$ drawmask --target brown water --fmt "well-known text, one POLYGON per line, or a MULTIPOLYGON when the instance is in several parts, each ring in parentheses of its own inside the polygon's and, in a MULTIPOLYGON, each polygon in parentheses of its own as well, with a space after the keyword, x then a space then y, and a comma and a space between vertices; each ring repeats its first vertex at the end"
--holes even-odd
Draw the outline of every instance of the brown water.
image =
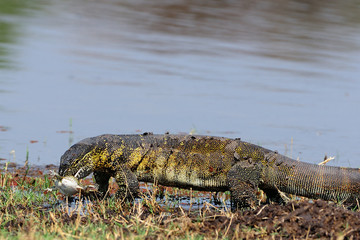
POLYGON ((189 132, 194 129, 199 134, 241 138, 305 161, 316 163, 321 162, 325 154, 336 157, 333 165, 358 167, 360 122, 360 5, 354 1, 190 1, 137 1, 87 0, 21 1, 3 0, 0 4, 0 158, 24 164, 28 147, 30 164, 58 164, 60 156, 73 143, 84 138, 105 133, 136 133, 140 131, 165 132, 189 132))

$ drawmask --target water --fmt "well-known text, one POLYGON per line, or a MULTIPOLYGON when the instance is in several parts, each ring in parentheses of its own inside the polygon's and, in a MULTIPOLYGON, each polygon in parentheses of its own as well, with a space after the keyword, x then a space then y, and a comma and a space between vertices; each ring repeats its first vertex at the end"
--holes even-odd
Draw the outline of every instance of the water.
POLYGON ((2 0, 0 7, 0 158, 23 165, 28 151, 30 164, 58 164, 60 156, 72 144, 84 138, 105 133, 136 133, 146 131, 161 133, 168 131, 172 133, 195 131, 199 134, 241 138, 305 161, 315 163, 321 162, 325 154, 336 157, 332 165, 360 167, 359 157, 360 109, 360 6, 352 1, 240 1, 139 1, 86 0, 22 1, 2 0))

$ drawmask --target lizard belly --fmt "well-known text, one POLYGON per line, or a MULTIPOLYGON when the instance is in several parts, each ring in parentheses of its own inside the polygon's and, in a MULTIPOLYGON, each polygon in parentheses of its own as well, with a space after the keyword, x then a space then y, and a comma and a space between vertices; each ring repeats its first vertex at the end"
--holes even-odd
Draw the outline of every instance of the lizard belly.
POLYGON ((151 182, 155 182, 161 185, 168 186, 172 186, 182 188, 191 188, 196 190, 213 191, 228 191, 227 180, 227 173, 231 166, 220 157, 216 158, 212 155, 199 154, 193 153, 176 152, 172 151, 170 155, 168 151, 163 154, 157 154, 156 158, 148 161, 137 169, 136 175, 137 175, 139 181, 151 182))
POLYGON ((203 191, 227 191, 228 189, 227 183, 225 175, 217 176, 216 178, 212 177, 200 176, 196 173, 188 173, 187 171, 181 170, 172 169, 168 169, 165 173, 157 173, 155 174, 151 173, 137 172, 136 175, 139 181, 155 183, 165 186, 175 187, 198 190, 203 191))

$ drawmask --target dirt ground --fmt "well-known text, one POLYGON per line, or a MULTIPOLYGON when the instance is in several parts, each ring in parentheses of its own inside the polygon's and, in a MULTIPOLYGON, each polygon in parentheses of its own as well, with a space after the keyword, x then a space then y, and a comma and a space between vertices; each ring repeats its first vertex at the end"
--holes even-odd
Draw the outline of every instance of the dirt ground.
MULTIPOLYGON (((285 205, 265 205, 255 210, 239 212, 232 221, 231 225, 235 226, 238 224, 247 226, 250 228, 258 227, 263 228, 267 235, 275 235, 286 237, 299 239, 314 238, 333 238, 340 239, 352 236, 353 239, 360 239, 360 213, 348 210, 342 207, 337 206, 333 203, 329 203, 325 201, 319 200, 311 202, 305 200, 297 202, 291 202, 285 205)), ((234 231, 234 227, 230 227, 229 231, 234 231)), ((220 222, 225 219, 220 219, 215 220, 220 222)))
MULTIPOLYGON (((360 239, 360 212, 348 209, 343 206, 339 206, 334 203, 321 200, 301 200, 290 202, 284 205, 277 205, 273 204, 263 205, 254 210, 237 211, 235 214, 221 214, 217 211, 205 211, 200 222, 199 219, 199 211, 186 213, 187 228, 195 232, 202 234, 206 237, 214 236, 214 232, 219 233, 219 237, 223 234, 230 238, 249 239, 255 238, 262 239, 360 239)), ((170 214, 162 218, 158 223, 162 228, 166 228, 172 224, 178 223, 183 225, 184 217, 184 212, 179 208, 170 214)), ((27 176, 39 177, 50 169, 56 169, 56 166, 51 165, 44 167, 35 167, 28 170, 27 176)), ((161 208, 156 211, 143 211, 141 218, 145 219, 151 215, 161 214, 161 208)), ((16 174, 23 176, 25 169, 16 169, 16 174)))

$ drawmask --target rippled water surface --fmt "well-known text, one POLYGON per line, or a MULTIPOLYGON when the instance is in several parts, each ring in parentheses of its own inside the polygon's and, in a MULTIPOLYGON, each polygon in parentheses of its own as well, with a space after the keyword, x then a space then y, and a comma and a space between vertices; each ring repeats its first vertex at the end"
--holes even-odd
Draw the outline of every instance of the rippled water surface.
POLYGON ((353 1, 193 1, 157 1, 73 0, 35 1, 5 0, 0 2, 0 159, 24 164, 27 151, 32 164, 58 164, 60 156, 73 143, 84 138, 105 133, 135 133, 145 131, 160 133, 167 131, 174 133, 195 131, 199 134, 241 138, 305 161, 316 163, 321 162, 325 154, 336 157, 333 165, 359 167, 360 144, 360 5, 353 1))

